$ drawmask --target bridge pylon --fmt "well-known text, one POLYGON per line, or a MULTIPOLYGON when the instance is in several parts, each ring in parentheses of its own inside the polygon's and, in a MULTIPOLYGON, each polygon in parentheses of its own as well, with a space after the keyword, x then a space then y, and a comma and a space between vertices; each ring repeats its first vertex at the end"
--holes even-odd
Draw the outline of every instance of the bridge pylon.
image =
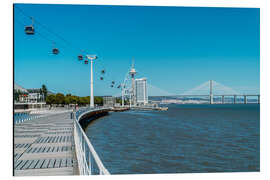
POLYGON ((210 82, 210 104, 213 104, 213 83, 211 79, 210 82))

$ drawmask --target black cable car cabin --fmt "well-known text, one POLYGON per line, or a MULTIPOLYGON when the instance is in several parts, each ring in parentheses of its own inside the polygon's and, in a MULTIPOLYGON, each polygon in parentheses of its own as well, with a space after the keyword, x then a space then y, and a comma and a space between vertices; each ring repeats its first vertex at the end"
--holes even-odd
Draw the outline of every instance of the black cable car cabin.
POLYGON ((119 84, 117 88, 120 88, 122 86, 120 85, 119 84))
POLYGON ((104 74, 105 74, 105 70, 102 70, 101 73, 104 74))
POLYGON ((114 87, 112 84, 111 87, 114 87))
POLYGON ((78 60, 83 60, 83 55, 79 55, 78 58, 78 60))
POLYGON ((100 76, 100 80, 103 80, 105 78, 101 77, 100 76))
POLYGON ((58 48, 53 48, 52 51, 53 54, 57 55, 59 52, 58 48))
POLYGON ((115 84, 114 80, 113 82, 112 80, 112 84, 115 84))
POLYGON ((31 26, 25 26, 25 33, 28 35, 34 35, 34 28, 31 24, 31 26))
POLYGON ((88 64, 88 61, 86 60, 83 62, 86 64, 88 64))

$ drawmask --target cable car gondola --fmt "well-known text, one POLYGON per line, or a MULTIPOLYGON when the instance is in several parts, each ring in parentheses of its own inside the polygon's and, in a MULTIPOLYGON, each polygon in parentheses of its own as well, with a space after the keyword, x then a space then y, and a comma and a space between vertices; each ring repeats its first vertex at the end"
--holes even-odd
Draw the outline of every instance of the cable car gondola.
POLYGON ((84 63, 87 64, 88 64, 88 60, 85 60, 84 63))
POLYGON ((115 86, 111 85, 112 88, 115 86))
POLYGON ((83 55, 78 55, 78 60, 83 60, 83 55))
POLYGON ((28 35, 33 35, 34 33, 34 28, 31 24, 30 26, 25 26, 25 33, 28 35))
POLYGON ((101 72, 101 74, 105 74, 105 70, 103 69, 101 72))
POLYGON ((112 81, 112 84, 115 84, 115 81, 112 81))
POLYGON ((101 77, 100 76, 100 80, 103 80, 105 78, 101 77))
POLYGON ((122 85, 118 85, 117 88, 120 88, 121 86, 122 85))
POLYGON ((34 35, 34 30, 33 21, 34 21, 32 17, 31 16, 32 22, 33 23, 29 26, 25 26, 25 33, 28 35, 34 35))
POLYGON ((59 52, 58 48, 53 48, 52 51, 53 54, 57 55, 59 52))

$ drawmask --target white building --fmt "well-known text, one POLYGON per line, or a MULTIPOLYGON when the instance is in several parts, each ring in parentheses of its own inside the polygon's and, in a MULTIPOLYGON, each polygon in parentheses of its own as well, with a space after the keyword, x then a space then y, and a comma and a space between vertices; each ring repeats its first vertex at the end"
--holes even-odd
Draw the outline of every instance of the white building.
POLYGON ((115 105, 116 101, 115 97, 111 96, 103 96, 103 106, 107 106, 111 107, 115 105))
POLYGON ((37 102, 44 101, 44 96, 41 94, 37 92, 32 92, 34 93, 29 93, 28 96, 28 102, 37 102))
POLYGON ((136 94, 135 92, 136 98, 137 105, 138 104, 147 104, 148 102, 147 86, 146 78, 142 78, 140 79, 136 79, 135 82, 135 86, 136 94))

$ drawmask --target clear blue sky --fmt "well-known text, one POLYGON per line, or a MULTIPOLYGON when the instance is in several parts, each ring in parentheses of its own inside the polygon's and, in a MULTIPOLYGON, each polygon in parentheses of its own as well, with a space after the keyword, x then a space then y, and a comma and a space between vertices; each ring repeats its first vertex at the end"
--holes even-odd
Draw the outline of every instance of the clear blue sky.
POLYGON ((31 24, 30 19, 25 16, 16 8, 14 13, 15 60, 14 64, 15 82, 26 88, 38 88, 45 83, 50 91, 57 92, 70 93, 82 96, 89 95, 90 65, 85 65, 77 60, 77 56, 81 48, 90 54, 97 54, 100 58, 94 63, 95 95, 108 95, 120 93, 120 89, 110 88, 110 81, 114 80, 118 83, 122 81, 132 62, 133 56, 135 60, 135 67, 138 72, 137 77, 147 77, 150 84, 171 93, 181 93, 211 79, 237 90, 250 93, 259 93, 260 75, 259 71, 260 63, 260 10, 256 8, 198 8, 176 7, 142 7, 74 5, 43 5, 15 4, 29 15, 33 16, 36 20, 60 35, 72 45, 68 44, 38 24, 34 24, 37 33, 33 36, 24 35, 24 28, 19 22, 26 24, 31 24), (60 51, 59 55, 50 54, 53 46, 50 40, 55 41, 60 51), (103 67, 107 71, 104 82, 99 80, 100 71, 103 67))

